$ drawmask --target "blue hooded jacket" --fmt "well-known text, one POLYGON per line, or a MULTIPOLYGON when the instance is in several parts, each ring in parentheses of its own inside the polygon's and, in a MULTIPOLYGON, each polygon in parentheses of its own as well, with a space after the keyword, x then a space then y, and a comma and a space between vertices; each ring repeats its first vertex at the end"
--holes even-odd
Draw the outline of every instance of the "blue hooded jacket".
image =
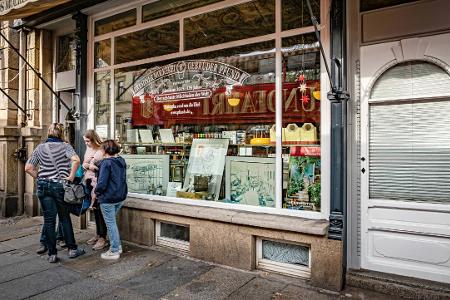
POLYGON ((116 157, 109 157, 102 160, 99 167, 99 174, 95 191, 96 196, 99 203, 117 203, 122 201, 126 199, 128 191, 127 187, 126 178, 126 165, 125 161, 122 157, 118 156, 116 157))

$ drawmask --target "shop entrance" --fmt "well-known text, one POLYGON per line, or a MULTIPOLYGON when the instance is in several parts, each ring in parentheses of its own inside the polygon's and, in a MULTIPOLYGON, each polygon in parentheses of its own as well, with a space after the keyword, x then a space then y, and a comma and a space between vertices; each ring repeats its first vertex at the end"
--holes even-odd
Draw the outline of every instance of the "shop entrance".
MULTIPOLYGON (((361 180, 362 184, 361 209, 361 268, 443 282, 450 282, 450 125, 447 118, 450 114, 450 80, 449 69, 442 60, 435 60, 425 55, 407 58, 402 55, 417 53, 421 42, 416 40, 411 44, 401 42, 363 47, 361 60, 362 100, 362 135, 361 180), (379 57, 386 57, 384 61, 379 57)), ((428 47, 433 48, 433 40, 429 37, 428 47)))

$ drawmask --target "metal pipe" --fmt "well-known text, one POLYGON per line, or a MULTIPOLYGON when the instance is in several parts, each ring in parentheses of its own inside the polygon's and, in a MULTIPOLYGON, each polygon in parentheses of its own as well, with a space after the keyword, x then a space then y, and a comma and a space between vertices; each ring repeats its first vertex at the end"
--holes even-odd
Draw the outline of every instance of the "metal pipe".
POLYGON ((335 92, 335 89, 332 78, 329 66, 328 65, 327 61, 323 47, 318 29, 318 24, 317 19, 313 13, 310 2, 310 0, 306 0, 311 20, 313 24, 315 30, 315 34, 318 42, 321 53, 328 76, 330 82, 331 90, 335 92))
POLYGON ((63 105, 64 106, 70 111, 72 111, 62 100, 52 88, 45 80, 41 75, 40 73, 36 71, 36 70, 26 59, 12 44, 3 34, 0 30, 0 37, 2 37, 6 42, 18 55, 30 68, 38 77, 44 84, 56 97, 63 105))
POLYGON ((0 88, 0 90, 14 105, 21 111, 26 115, 27 115, 26 111, 9 95, 3 90, 5 89, 0 88))

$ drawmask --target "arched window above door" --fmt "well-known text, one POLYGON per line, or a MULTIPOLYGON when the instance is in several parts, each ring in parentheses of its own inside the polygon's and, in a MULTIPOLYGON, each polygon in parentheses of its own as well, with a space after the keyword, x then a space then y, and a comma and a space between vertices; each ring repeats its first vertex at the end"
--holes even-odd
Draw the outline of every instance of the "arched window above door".
POLYGON ((371 92, 370 100, 385 99, 407 99, 442 96, 450 95, 450 76, 445 70, 434 64, 422 61, 411 61, 398 64, 384 72, 375 83, 371 92))

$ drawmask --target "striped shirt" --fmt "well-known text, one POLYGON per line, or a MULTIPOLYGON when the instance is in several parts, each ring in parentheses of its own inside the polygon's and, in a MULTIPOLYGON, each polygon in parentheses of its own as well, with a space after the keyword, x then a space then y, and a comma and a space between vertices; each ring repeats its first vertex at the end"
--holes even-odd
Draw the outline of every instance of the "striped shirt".
POLYGON ((67 177, 70 175, 71 165, 71 157, 77 154, 76 153, 72 146, 66 143, 62 142, 48 142, 38 145, 27 162, 27 163, 35 166, 39 165, 38 178, 43 179, 62 179, 67 177), (45 144, 49 144, 50 154, 47 150, 47 147, 45 147, 45 144), (53 156, 56 166, 54 164, 50 156, 53 156))

